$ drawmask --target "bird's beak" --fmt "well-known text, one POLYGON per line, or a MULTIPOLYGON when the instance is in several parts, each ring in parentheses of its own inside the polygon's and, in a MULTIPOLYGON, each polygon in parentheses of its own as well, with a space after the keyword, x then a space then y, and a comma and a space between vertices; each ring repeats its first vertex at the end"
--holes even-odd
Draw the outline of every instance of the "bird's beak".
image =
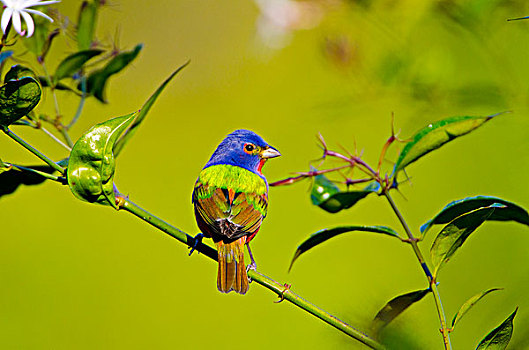
POLYGON ((269 146, 261 151, 260 156, 263 159, 273 158, 281 156, 281 153, 273 147, 269 146))

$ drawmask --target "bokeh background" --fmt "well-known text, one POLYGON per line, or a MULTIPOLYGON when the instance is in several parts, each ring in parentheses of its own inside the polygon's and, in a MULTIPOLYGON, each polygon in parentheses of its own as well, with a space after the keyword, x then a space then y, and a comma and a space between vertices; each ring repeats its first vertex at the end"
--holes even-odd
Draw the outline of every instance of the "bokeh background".
MULTIPOLYGON (((473 0, 419 0, 295 1, 280 0, 236 1, 113 0, 102 9, 97 37, 111 42, 119 32, 119 48, 130 49, 140 42, 145 47, 132 66, 110 81, 107 106, 91 99, 71 134, 75 140, 93 124, 137 110, 164 79, 178 66, 191 59, 190 65, 167 87, 145 122, 119 158, 116 180, 119 189, 140 205, 190 234, 197 233, 190 197, 196 176, 222 138, 237 127, 253 129, 284 154, 268 163, 264 172, 271 182, 309 168, 309 162, 321 156, 314 137, 321 131, 330 146, 362 150, 366 161, 376 163, 381 148, 390 133, 391 114, 395 113, 395 124, 404 139, 432 121, 455 115, 485 115, 512 110, 472 133, 425 157, 407 169, 412 181, 401 186, 402 195, 393 195, 414 231, 450 201, 479 194, 499 196, 529 208, 528 170, 529 102, 529 21, 507 22, 508 18, 529 15, 529 6, 525 1, 473 0)), ((129 214, 78 201, 67 188, 50 182, 0 198, 0 349, 125 349, 359 348, 363 346, 288 303, 274 304, 275 295, 256 285, 244 296, 216 292, 216 264, 196 254, 189 258, 187 248, 129 214)), ((286 270, 297 245, 316 230, 341 224, 387 225, 401 230, 386 201, 372 196, 351 209, 332 216, 309 203, 309 181, 290 186, 271 189, 269 214, 252 246, 260 271, 283 283, 291 283, 295 292, 367 333, 372 318, 386 302, 397 295, 426 287, 425 279, 410 248, 396 240, 369 234, 345 234, 302 256, 289 274, 286 270)), ((470 312, 451 336, 455 349, 475 348, 479 340, 519 306, 511 349, 529 349, 529 229, 513 223, 485 223, 442 271, 439 286, 449 320, 470 296, 493 287, 506 288, 487 297, 470 312)), ((433 349, 443 347, 433 300, 429 295, 388 325, 381 339, 395 349, 433 349)), ((16 127, 14 131, 57 160, 66 156, 65 150, 37 131, 16 127)), ((0 138, 0 158, 14 163, 37 164, 36 159, 5 136, 0 138)), ((81 1, 69 0, 53 6, 75 21, 81 1)), ((76 47, 64 37, 51 51, 48 64, 76 47)), ((59 93, 65 119, 72 117, 78 104, 75 97, 59 93)), ((431 234, 421 246, 426 255, 435 234, 431 234)), ((52 98, 48 94, 40 107, 52 109, 52 98)))

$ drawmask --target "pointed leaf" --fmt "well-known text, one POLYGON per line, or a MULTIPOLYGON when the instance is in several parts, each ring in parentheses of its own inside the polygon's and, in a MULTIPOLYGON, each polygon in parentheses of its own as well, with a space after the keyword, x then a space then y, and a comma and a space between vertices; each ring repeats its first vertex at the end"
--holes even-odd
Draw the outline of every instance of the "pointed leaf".
POLYGON ((341 191, 336 185, 323 175, 317 175, 314 179, 314 181, 311 192, 311 199, 313 204, 318 206, 328 212, 332 213, 336 213, 344 209, 350 208, 360 200, 372 193, 378 192, 380 186, 375 182, 370 184, 363 189, 365 190, 351 191, 341 191))
MULTIPOLYGON (((0 167, 0 197, 15 192, 19 186, 24 185, 35 185, 43 183, 47 179, 35 173, 26 171, 22 171, 13 167, 5 167, 4 163, 4 168, 0 167)), ((27 166, 29 168, 50 174, 54 172, 54 169, 48 166, 27 166)))
MULTIPOLYGON (((0 159, 0 174, 11 169, 11 167, 10 166, 6 164, 0 159)), ((1 185, 1 181, 0 183, 1 185)))
POLYGON ((522 224, 529 225, 529 215, 527 211, 515 204, 497 197, 487 196, 477 196, 475 197, 470 197, 455 201, 452 202, 447 205, 431 220, 422 225, 420 229, 423 234, 430 229, 433 225, 440 224, 446 224, 459 216, 479 208, 489 206, 495 203, 501 204, 505 207, 499 208, 499 206, 487 220, 506 221, 511 220, 522 224))
POLYGON ((24 77, 17 80, 11 80, 0 87, 0 127, 7 127, 11 124, 29 113, 38 103, 41 97, 41 90, 37 81, 31 77, 24 77))
POLYGON ((497 207, 496 204, 488 207, 480 208, 460 216, 455 219, 442 229, 435 239, 431 248, 430 252, 432 263, 434 267, 433 277, 437 276, 437 272, 444 263, 448 262, 453 255, 462 245, 466 240, 481 224, 487 220, 497 207))
POLYGON ((430 289, 425 289, 412 292, 402 295, 396 297, 390 301, 378 312, 373 321, 373 327, 377 333, 379 331, 384 327, 392 321, 403 312, 410 306, 415 303, 419 301, 426 295, 427 295, 430 289))
MULTIPOLYGON (((90 73, 86 82, 87 87, 86 88, 87 93, 92 94, 102 102, 106 102, 104 95, 105 86, 109 78, 113 75, 119 72, 132 62, 137 56, 141 50, 143 45, 139 44, 131 51, 121 53, 112 58, 103 69, 90 73)), ((80 83, 77 89, 82 90, 80 83)))
MULTIPOLYGON (((55 90, 68 91, 73 93, 77 95, 78 96, 82 96, 82 93, 75 89, 61 82, 57 82, 53 87, 55 90)), ((39 75, 38 80, 41 85, 41 87, 51 87, 50 83, 46 77, 40 76, 39 75)))
POLYGON ((462 116, 449 118, 430 124, 415 134, 409 142, 405 145, 400 154, 394 167, 393 174, 395 175, 401 170, 421 157, 460 136, 467 134, 484 124, 498 114, 489 116, 462 116))
POLYGON ((318 206, 330 198, 331 196, 340 192, 340 189, 331 181, 324 175, 320 174, 320 175, 315 176, 311 192, 311 200, 313 204, 318 206))
POLYGON ((115 169, 115 160, 113 150, 114 145, 121 134, 128 127, 135 117, 136 113, 124 116, 115 118, 96 125, 89 130, 77 141, 72 149, 68 162, 67 175, 68 183, 71 190, 76 197, 85 201, 111 205, 116 208, 113 180, 115 169))
POLYGON ((105 51, 96 49, 86 50, 77 52, 66 57, 58 66, 53 77, 54 83, 56 83, 62 79, 73 76, 77 72, 82 68, 84 64, 94 57, 99 55, 105 51))
POLYGON ((188 61, 171 74, 158 88, 144 104, 141 109, 136 118, 130 127, 124 133, 117 142, 114 148, 114 152, 117 157, 125 145, 130 139, 134 134, 141 123, 145 118, 150 109, 166 86, 172 79, 178 73, 190 63, 188 61))
POLYGON ((293 264, 301 254, 318 245, 326 241, 331 238, 346 232, 367 232, 378 233, 395 237, 399 239, 398 233, 391 228, 383 226, 342 226, 329 229, 325 229, 318 231, 313 234, 306 240, 301 244, 298 247, 292 260, 289 268, 289 272, 293 265, 293 264))
POLYGON ((52 30, 48 35, 42 47, 42 49, 39 56, 38 57, 38 61, 40 62, 44 62, 48 52, 54 39, 60 34, 60 29, 56 29, 52 30))
POLYGON ((64 168, 67 168, 68 166, 69 161, 69 157, 67 158, 65 158, 55 163, 58 165, 64 168))
POLYGON ((78 18, 77 31, 77 36, 78 46, 79 50, 89 50, 92 44, 96 26, 97 20, 98 1, 84 1, 81 6, 78 18))
POLYGON ((500 325, 489 333, 477 346, 476 350, 504 350, 507 346, 511 339, 513 331, 513 320, 517 312, 518 308, 500 325))
POLYGON ((502 288, 493 288, 475 295, 469 299, 462 305, 457 313, 454 317, 452 321, 452 332, 455 326, 468 311, 479 301, 484 297, 490 293, 494 291, 502 290, 502 288))

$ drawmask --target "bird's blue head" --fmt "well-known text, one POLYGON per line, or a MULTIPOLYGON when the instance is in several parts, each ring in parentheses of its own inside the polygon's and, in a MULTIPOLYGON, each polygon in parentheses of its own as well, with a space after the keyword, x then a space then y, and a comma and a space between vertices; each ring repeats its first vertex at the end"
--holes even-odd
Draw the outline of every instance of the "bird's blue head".
POLYGON ((224 164, 238 166, 246 169, 262 176, 261 171, 262 167, 267 159, 277 157, 281 155, 275 148, 269 145, 259 136, 255 133, 249 130, 240 129, 229 134, 219 145, 204 168, 214 165, 224 164))

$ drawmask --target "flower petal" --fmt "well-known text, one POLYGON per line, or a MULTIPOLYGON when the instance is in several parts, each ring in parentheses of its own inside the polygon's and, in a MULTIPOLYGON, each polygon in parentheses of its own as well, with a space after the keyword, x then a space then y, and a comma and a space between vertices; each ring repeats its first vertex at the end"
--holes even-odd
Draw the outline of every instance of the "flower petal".
POLYGON ((13 27, 18 34, 23 35, 22 30, 20 14, 18 11, 13 11, 12 18, 12 23, 13 27))
POLYGON ((36 6, 48 5, 58 3, 61 1, 46 1, 34 0, 32 1, 28 0, 23 4, 24 8, 26 8, 36 6))
POLYGON ((9 23, 11 17, 13 13, 13 10, 10 8, 6 8, 3 13, 2 15, 1 22, 1 26, 3 33, 5 33, 9 23))
POLYGON ((5 7, 10 7, 10 1, 8 0, 0 0, 3 4, 5 7))
POLYGON ((33 35, 35 27, 32 17, 27 13, 23 11, 20 12, 26 23, 27 29, 27 37, 31 37, 33 35))
POLYGON ((53 19, 47 15, 39 11, 31 9, 25 9, 24 11, 40 16, 47 19, 51 22, 53 22, 53 19))

